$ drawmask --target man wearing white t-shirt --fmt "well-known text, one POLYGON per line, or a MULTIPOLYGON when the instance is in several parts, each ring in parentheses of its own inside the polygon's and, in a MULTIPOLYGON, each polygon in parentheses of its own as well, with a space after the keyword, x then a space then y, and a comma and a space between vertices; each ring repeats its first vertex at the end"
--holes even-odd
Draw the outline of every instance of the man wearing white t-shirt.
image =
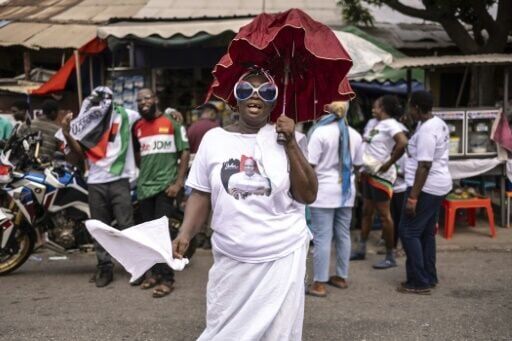
MULTIPOLYGON (((115 220, 117 224, 117 228, 122 230, 133 225, 133 210, 130 192, 130 179, 135 177, 136 170, 131 133, 131 127, 140 117, 137 112, 119 107, 113 107, 111 90, 105 87, 99 87, 85 100, 80 113, 73 123, 73 114, 68 114, 63 120, 63 135, 72 152, 80 158, 87 158, 90 164, 89 175, 87 180, 88 186, 91 217, 109 225, 115 220), (98 124, 80 139, 77 138, 79 128, 87 129, 86 124, 79 126, 79 122, 89 122, 90 115, 102 116, 109 125, 98 124), (96 133, 106 138, 96 139, 90 137, 96 133), (102 143, 106 139, 106 146, 102 149, 102 143), (93 146, 89 145, 93 141, 98 143, 93 146), (102 159, 98 156, 102 154, 102 159)), ((99 287, 106 287, 113 279, 113 263, 110 255, 99 243, 95 242, 95 247, 97 259, 97 270, 91 279, 99 287)))
POLYGON ((400 293, 430 294, 432 288, 437 285, 435 228, 440 207, 445 195, 449 193, 452 188, 452 181, 448 167, 449 151, 449 131, 445 122, 431 113, 433 102, 432 95, 425 91, 419 91, 412 94, 409 105, 409 113, 414 122, 418 124, 416 130, 410 139, 407 149, 408 156, 405 165, 405 180, 407 185, 405 210, 402 214, 399 229, 400 237, 407 257, 406 264, 406 271, 407 279, 397 289, 400 293))
POLYGON ((346 198, 343 196, 340 154, 341 134, 338 120, 328 124, 315 127, 309 139, 308 148, 309 162, 314 168, 318 179, 319 187, 316 201, 310 205, 311 215, 311 228, 314 238, 314 251, 313 255, 314 281, 308 289, 307 293, 314 296, 323 297, 327 295, 325 283, 341 289, 349 287, 347 283, 351 248, 350 227, 356 191, 355 184, 355 173, 354 168, 358 168, 362 163, 362 136, 350 126, 345 132, 348 132, 349 138, 348 143, 351 162, 350 177, 350 191, 346 198), (329 276, 331 245, 334 236, 336 256, 336 276, 329 276))

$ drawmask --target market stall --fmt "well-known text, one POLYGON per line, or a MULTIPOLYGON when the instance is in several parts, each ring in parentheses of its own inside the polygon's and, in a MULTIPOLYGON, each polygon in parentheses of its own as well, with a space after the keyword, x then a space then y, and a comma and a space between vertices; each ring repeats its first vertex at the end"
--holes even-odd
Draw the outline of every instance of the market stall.
MULTIPOLYGON (((469 55, 418 57, 397 58, 391 65, 392 68, 410 70, 414 68, 424 68, 427 74, 438 68, 444 68, 465 66, 486 65, 499 66, 503 71, 503 90, 504 99, 501 106, 491 107, 470 107, 436 108, 432 112, 446 122, 450 131, 450 172, 454 180, 461 180, 477 176, 481 177, 482 184, 481 188, 485 193, 485 179, 499 177, 499 221, 501 226, 506 226, 506 179, 512 180, 512 161, 510 157, 512 150, 503 148, 502 141, 494 136, 496 128, 500 122, 506 126, 512 117, 507 117, 509 101, 509 79, 512 68, 512 54, 493 54, 491 55, 469 55)), ((460 94, 464 84, 461 84, 460 94)), ((411 83, 407 88, 412 89, 411 83)), ((425 84, 428 89, 430 84, 425 84)))

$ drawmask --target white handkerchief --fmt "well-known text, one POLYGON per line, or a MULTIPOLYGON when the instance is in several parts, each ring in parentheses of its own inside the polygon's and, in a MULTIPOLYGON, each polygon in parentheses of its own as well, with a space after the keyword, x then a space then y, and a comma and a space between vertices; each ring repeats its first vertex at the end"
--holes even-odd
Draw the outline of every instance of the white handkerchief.
POLYGON ((182 271, 190 260, 186 259, 174 259, 172 253, 172 246, 168 223, 168 218, 164 216, 165 217, 134 226, 130 228, 120 231, 105 224, 97 220, 88 220, 85 224, 88 230, 91 234, 105 250, 123 266, 132 276, 130 280, 132 282, 139 278, 154 265, 158 263, 167 263, 173 270, 182 271))

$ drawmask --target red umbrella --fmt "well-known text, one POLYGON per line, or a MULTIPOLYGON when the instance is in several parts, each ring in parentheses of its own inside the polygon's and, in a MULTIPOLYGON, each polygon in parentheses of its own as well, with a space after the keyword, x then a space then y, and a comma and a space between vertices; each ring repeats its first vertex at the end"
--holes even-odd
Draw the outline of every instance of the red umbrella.
POLYGON ((273 14, 260 14, 249 24, 242 27, 228 47, 228 53, 222 57, 213 70, 214 80, 210 89, 210 93, 233 106, 237 105, 233 93, 233 86, 246 71, 248 67, 255 65, 271 71, 279 90, 280 96, 271 117, 274 122, 281 114, 291 113, 297 121, 305 121, 314 119, 323 112, 323 105, 333 101, 352 99, 355 95, 345 77, 352 65, 352 60, 330 28, 314 20, 300 9, 291 9, 285 12, 273 14))

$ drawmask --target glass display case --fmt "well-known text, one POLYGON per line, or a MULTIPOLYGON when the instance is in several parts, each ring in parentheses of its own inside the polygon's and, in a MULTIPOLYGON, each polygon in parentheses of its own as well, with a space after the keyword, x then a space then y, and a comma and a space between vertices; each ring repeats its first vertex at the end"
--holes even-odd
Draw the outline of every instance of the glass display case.
POLYGON ((493 124, 500 112, 500 108, 480 108, 476 109, 470 109, 466 111, 466 131, 467 137, 465 143, 465 152, 466 156, 490 156, 497 155, 497 148, 495 142, 490 139, 493 124))
POLYGON ((108 70, 109 72, 106 85, 112 89, 113 93, 113 99, 115 104, 120 105, 127 109, 137 110, 136 98, 137 94, 140 89, 150 87, 150 78, 145 70, 141 69, 121 68, 113 68, 108 70))
POLYGON ((464 142, 466 139, 465 110, 453 109, 433 108, 432 114, 444 120, 448 127, 450 133, 449 152, 450 156, 464 156, 464 142))

